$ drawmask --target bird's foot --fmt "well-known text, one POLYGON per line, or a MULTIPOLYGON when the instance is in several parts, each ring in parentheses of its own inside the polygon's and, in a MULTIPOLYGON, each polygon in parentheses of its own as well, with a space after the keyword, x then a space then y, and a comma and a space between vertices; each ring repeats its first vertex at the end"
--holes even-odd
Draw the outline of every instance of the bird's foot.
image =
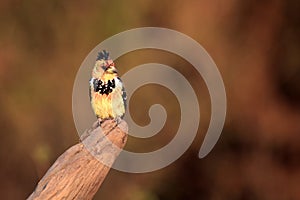
POLYGON ((116 125, 119 125, 121 122, 123 120, 119 117, 118 117, 114 119, 116 123, 116 125))

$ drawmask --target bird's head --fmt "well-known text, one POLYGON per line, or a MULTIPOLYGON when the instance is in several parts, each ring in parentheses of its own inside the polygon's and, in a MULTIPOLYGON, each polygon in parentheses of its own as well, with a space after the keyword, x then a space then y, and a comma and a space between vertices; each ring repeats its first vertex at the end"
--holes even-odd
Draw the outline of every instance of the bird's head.
POLYGON ((99 79, 101 78, 103 74, 110 74, 112 75, 117 74, 117 70, 114 65, 114 63, 112 59, 110 59, 109 54, 107 51, 104 50, 100 52, 99 51, 98 56, 95 65, 93 69, 92 76, 99 79))

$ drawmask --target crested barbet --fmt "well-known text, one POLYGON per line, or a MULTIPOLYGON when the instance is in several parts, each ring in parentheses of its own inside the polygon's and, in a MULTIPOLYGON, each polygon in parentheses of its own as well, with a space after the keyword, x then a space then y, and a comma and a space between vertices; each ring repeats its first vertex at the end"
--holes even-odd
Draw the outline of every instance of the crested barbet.
POLYGON ((126 98, 127 98, 123 83, 118 75, 118 73, 114 63, 112 59, 110 59, 108 51, 102 50, 104 51, 99 52, 97 57, 96 62, 92 71, 92 77, 89 82, 90 94, 90 99, 92 108, 100 124, 104 121, 108 119, 112 119, 118 122, 124 117, 126 106, 126 98))

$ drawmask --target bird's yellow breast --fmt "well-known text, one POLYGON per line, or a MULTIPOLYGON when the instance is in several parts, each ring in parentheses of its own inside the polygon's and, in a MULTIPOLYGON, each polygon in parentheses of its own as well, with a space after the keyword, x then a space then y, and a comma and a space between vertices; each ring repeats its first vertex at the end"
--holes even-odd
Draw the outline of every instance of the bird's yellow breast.
POLYGON ((120 89, 116 89, 111 93, 107 95, 105 94, 100 94, 97 92, 92 92, 91 97, 91 104, 95 114, 98 118, 103 119, 109 119, 113 118, 114 119, 118 117, 122 117, 123 116, 125 112, 125 108, 124 101, 122 97, 122 92, 120 89))

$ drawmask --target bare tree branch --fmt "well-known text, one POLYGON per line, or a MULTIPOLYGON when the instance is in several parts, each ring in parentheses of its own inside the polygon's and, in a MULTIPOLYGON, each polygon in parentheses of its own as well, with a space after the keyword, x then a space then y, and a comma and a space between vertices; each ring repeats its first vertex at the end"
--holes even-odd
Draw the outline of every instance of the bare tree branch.
POLYGON ((45 200, 50 199, 92 199, 95 194, 98 190, 110 169, 111 166, 125 145, 127 138, 127 125, 125 121, 121 121, 118 126, 114 120, 107 120, 99 127, 96 122, 91 129, 86 131, 81 137, 82 142, 73 146, 64 152, 55 162, 40 181, 32 194, 27 198, 30 200, 37 200, 41 199, 45 200))

